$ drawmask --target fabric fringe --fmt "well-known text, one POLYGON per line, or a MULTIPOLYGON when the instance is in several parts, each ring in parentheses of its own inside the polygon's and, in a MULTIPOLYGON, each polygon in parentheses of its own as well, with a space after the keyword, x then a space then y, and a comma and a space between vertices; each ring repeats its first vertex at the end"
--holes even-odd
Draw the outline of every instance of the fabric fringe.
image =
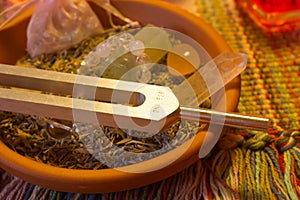
MULTIPOLYGON (((200 165, 205 171, 202 181, 208 183, 211 190, 209 192, 206 188, 202 189, 208 191, 207 193, 202 193, 204 199, 289 199, 293 200, 300 198, 299 165, 300 162, 299 145, 291 147, 283 152, 281 152, 280 147, 273 144, 278 142, 278 138, 275 138, 272 142, 267 145, 263 145, 258 149, 257 145, 252 146, 255 149, 246 148, 248 141, 246 141, 242 147, 231 149, 221 149, 216 153, 211 153, 212 156, 202 161, 206 165, 200 165)), ((221 139, 219 147, 224 147, 221 139)))
MULTIPOLYGON (((50 200, 56 200, 60 199, 67 200, 78 200, 85 199, 90 200, 103 199, 107 200, 120 199, 183 199, 189 200, 193 199, 198 200, 203 199, 212 200, 259 199, 266 200, 281 199, 292 200, 300 198, 300 150, 299 145, 285 149, 285 145, 276 138, 272 139, 272 142, 262 146, 257 150, 258 146, 254 145, 252 150, 248 145, 248 141, 244 141, 243 145, 237 147, 233 144, 226 147, 235 147, 226 149, 222 142, 226 137, 225 135, 220 141, 216 149, 207 158, 200 160, 194 165, 180 173, 161 182, 137 189, 115 193, 101 194, 83 194, 65 193, 51 190, 37 186, 32 185, 16 177, 14 177, 4 172, 1 173, 1 183, 8 183, 1 185, 0 199, 20 199, 33 200, 37 199, 50 200), (285 150, 282 153, 279 143, 285 150)), ((253 140, 254 136, 248 140, 253 140)))

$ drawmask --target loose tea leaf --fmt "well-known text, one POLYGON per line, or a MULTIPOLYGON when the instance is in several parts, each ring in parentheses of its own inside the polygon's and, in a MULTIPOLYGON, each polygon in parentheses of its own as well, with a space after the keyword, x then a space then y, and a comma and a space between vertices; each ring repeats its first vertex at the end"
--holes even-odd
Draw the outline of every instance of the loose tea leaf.
MULTIPOLYGON (((83 124, 63 121, 59 121, 54 119, 46 119, 40 116, 33 116, 0 111, 0 138, 8 147, 22 155, 33 160, 55 166, 64 168, 81 169, 101 169, 110 167, 98 159, 96 155, 103 155, 102 151, 107 151, 106 155, 107 159, 121 152, 146 153, 154 152, 153 156, 157 156, 161 153, 157 150, 164 149, 170 150, 178 146, 188 139, 194 136, 205 124, 183 120, 179 120, 165 130, 151 137, 144 138, 134 137, 128 132, 133 130, 122 130, 118 128, 102 126, 96 127, 89 124, 83 124), (55 137, 54 132, 60 132, 65 133, 64 137, 55 137), (108 140, 104 140, 99 133, 99 131, 104 134, 108 140), (114 152, 113 147, 117 147, 118 150, 114 152), (102 150, 98 147, 101 142, 102 150)), ((88 38, 71 48, 50 54, 45 54, 38 57, 32 58, 28 55, 25 56, 18 61, 17 65, 55 71, 70 73, 76 73, 85 59, 89 52, 93 50, 97 45, 106 39, 111 35, 117 34, 120 30, 108 30, 104 34, 88 38)), ((151 71, 152 76, 149 84, 154 84, 167 86, 171 88, 181 83, 185 77, 170 74, 166 65, 166 56, 163 56, 157 63, 152 66, 151 71)), ((122 166, 125 162, 122 156, 116 166, 122 166)), ((136 159, 128 162, 126 163, 137 163, 136 159)), ((209 101, 206 101, 206 107, 210 106, 209 101)))

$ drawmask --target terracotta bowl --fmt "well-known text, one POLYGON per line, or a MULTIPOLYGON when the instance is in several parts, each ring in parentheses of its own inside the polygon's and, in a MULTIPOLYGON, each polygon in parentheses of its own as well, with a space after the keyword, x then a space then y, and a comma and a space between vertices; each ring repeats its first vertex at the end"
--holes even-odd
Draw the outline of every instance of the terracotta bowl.
MULTIPOLYGON (((179 172, 199 160, 199 155, 199 150, 203 144, 204 139, 209 141, 214 135, 211 131, 203 131, 198 134, 190 141, 171 151, 153 159, 121 169, 83 170, 67 169, 51 166, 33 161, 18 154, 10 149, 0 141, 0 167, 12 174, 21 178, 31 183, 55 190, 70 192, 89 193, 102 193, 126 190, 136 188, 150 184, 166 178, 179 172)), ((121 1, 112 1, 113 5, 119 9, 124 15, 141 22, 144 26, 149 23, 178 31, 191 37, 203 46, 213 58, 222 52, 231 51, 231 49, 223 38, 210 26, 201 19, 191 14, 186 11, 168 3, 160 1, 136 0, 125 0, 121 1)), ((23 19, 18 23, 11 27, 0 32, 0 63, 13 64, 25 54, 26 42, 26 29, 29 19, 29 17, 23 19)), ((240 92, 240 77, 237 77, 225 87, 225 94, 221 96, 220 101, 226 101, 226 106, 223 110, 234 111, 238 103, 240 92)), ((109 24, 106 13, 101 9, 92 4, 91 5, 105 26, 109 24)), ((201 158, 206 155, 209 151, 200 155, 201 158)))

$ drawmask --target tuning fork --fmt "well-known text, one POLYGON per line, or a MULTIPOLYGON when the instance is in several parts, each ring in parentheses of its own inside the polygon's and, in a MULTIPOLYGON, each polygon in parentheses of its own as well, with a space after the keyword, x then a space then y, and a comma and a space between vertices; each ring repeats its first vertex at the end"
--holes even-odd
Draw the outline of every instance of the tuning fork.
MULTIPOLYGON (((158 132, 180 118, 214 124, 250 129, 267 130, 269 126, 269 119, 262 117, 245 115, 238 113, 231 113, 209 109, 187 106, 190 99, 182 96, 184 93, 184 86, 195 79, 199 79, 199 73, 194 74, 172 91, 169 87, 133 82, 66 73, 45 70, 12 65, 0 64, 0 110, 5 111, 21 113, 57 119, 67 120, 121 128, 149 132, 158 132)), ((240 63, 234 63, 234 75, 230 72, 223 73, 231 69, 227 62, 220 62, 220 56, 214 59, 199 70, 200 74, 214 73, 212 69, 221 69, 221 77, 225 84, 231 80, 244 70, 245 66, 240 66, 240 63)), ((197 101, 201 102, 219 90, 221 86, 215 84, 209 80, 204 80, 210 84, 201 91, 197 91, 197 101)))

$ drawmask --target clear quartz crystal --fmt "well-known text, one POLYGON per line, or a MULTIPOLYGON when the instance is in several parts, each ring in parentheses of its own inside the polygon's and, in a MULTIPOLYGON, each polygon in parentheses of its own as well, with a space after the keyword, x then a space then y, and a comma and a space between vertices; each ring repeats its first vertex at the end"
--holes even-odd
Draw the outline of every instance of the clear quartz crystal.
POLYGON ((150 56, 145 53, 145 47, 144 43, 140 40, 136 40, 132 34, 128 32, 123 32, 116 35, 111 36, 107 39, 101 43, 91 52, 87 56, 81 67, 78 71, 79 74, 102 77, 102 75, 106 76, 111 74, 111 78, 119 78, 119 76, 130 70, 134 65, 137 69, 133 71, 136 74, 132 74, 136 81, 143 83, 148 83, 151 79, 152 74, 150 70, 152 65, 152 60, 150 56), (133 55, 126 55, 130 53, 133 55))
POLYGON ((87 56, 85 60, 86 64, 90 66, 95 66, 99 65, 101 61, 101 57, 97 54, 100 54, 96 51, 94 52, 90 52, 87 56))
POLYGON ((117 52, 120 47, 122 46, 121 42, 117 36, 112 36, 110 37, 104 42, 108 44, 111 52, 117 52))
POLYGON ((133 55, 137 56, 141 56, 144 52, 145 47, 143 42, 139 40, 134 40, 130 42, 129 45, 129 49, 133 55))
POLYGON ((144 83, 148 83, 151 79, 151 74, 150 70, 152 61, 150 57, 150 56, 145 53, 142 53, 141 55, 136 58, 136 62, 138 69, 137 71, 136 78, 139 82, 144 83))
POLYGON ((145 53, 142 53, 141 55, 136 58, 136 64, 139 65, 149 64, 153 62, 152 61, 149 55, 145 53))
POLYGON ((109 43, 105 42, 103 42, 99 44, 96 48, 96 52, 98 52, 97 55, 98 53, 99 57, 105 58, 109 56, 111 52, 109 43))
POLYGON ((148 83, 151 79, 151 73, 147 68, 149 67, 145 67, 145 65, 141 66, 140 66, 138 70, 136 75, 136 79, 141 83, 148 83))
POLYGON ((118 37, 121 44, 122 45, 125 47, 129 46, 129 45, 133 40, 134 42, 134 36, 131 34, 127 32, 123 32, 119 34, 118 37))

